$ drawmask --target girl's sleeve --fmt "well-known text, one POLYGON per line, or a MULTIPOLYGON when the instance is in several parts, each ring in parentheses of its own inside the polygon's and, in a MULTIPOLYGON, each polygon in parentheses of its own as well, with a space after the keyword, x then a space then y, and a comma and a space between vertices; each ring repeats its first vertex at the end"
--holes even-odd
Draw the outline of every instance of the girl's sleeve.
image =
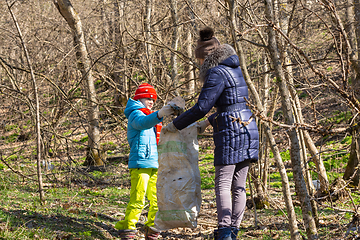
POLYGON ((162 119, 159 119, 157 116, 157 112, 152 113, 148 115, 145 114, 139 110, 134 110, 130 115, 128 121, 131 126, 135 129, 139 130, 143 130, 151 128, 162 121, 162 119))
POLYGON ((208 113, 215 104, 218 99, 225 88, 223 79, 224 77, 219 70, 214 70, 210 69, 208 74, 199 96, 198 101, 193 107, 173 120, 173 123, 177 129, 181 130, 189 125, 202 118, 208 113))

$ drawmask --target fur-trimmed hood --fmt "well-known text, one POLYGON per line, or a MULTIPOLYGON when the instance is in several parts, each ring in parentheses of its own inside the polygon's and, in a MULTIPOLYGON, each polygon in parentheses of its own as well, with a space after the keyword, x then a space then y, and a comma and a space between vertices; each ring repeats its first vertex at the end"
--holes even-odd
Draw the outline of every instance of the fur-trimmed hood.
POLYGON ((200 68, 200 72, 199 77, 201 82, 204 83, 205 81, 205 77, 208 70, 212 68, 217 66, 225 60, 231 56, 236 55, 236 52, 233 47, 227 44, 223 44, 218 47, 207 56, 204 61, 200 68))

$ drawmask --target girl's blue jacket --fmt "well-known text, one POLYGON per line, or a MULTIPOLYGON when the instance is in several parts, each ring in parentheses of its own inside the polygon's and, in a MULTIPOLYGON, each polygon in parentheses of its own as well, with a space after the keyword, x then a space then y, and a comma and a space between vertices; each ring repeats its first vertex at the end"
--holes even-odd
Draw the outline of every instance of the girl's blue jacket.
POLYGON ((156 134, 153 127, 164 119, 159 119, 156 112, 149 115, 144 114, 140 109, 145 107, 141 102, 137 100, 129 99, 124 112, 128 122, 127 136, 130 147, 129 161, 128 166, 130 168, 158 168, 158 158, 156 138, 156 134))

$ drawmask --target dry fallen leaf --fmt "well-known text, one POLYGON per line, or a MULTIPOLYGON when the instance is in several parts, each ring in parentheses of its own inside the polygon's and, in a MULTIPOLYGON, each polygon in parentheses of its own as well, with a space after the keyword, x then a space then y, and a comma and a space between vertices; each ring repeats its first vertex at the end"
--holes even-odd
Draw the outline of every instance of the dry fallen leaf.
POLYGON ((61 206, 65 209, 68 209, 72 206, 68 203, 66 203, 61 206))
POLYGON ((75 214, 79 214, 81 212, 77 209, 69 209, 68 212, 71 213, 75 214))

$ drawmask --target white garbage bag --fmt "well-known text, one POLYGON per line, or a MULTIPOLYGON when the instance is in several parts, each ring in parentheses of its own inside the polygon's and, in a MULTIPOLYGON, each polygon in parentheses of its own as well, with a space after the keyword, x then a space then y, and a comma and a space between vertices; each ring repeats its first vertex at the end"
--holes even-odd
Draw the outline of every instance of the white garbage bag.
POLYGON ((158 147, 159 159, 159 164, 157 186, 158 211, 155 218, 155 227, 160 230, 166 230, 179 227, 197 228, 197 219, 201 205, 201 183, 200 172, 198 166, 198 152, 199 148, 197 138, 197 127, 193 124, 178 132, 174 133, 167 132, 166 134, 161 133, 158 147))

